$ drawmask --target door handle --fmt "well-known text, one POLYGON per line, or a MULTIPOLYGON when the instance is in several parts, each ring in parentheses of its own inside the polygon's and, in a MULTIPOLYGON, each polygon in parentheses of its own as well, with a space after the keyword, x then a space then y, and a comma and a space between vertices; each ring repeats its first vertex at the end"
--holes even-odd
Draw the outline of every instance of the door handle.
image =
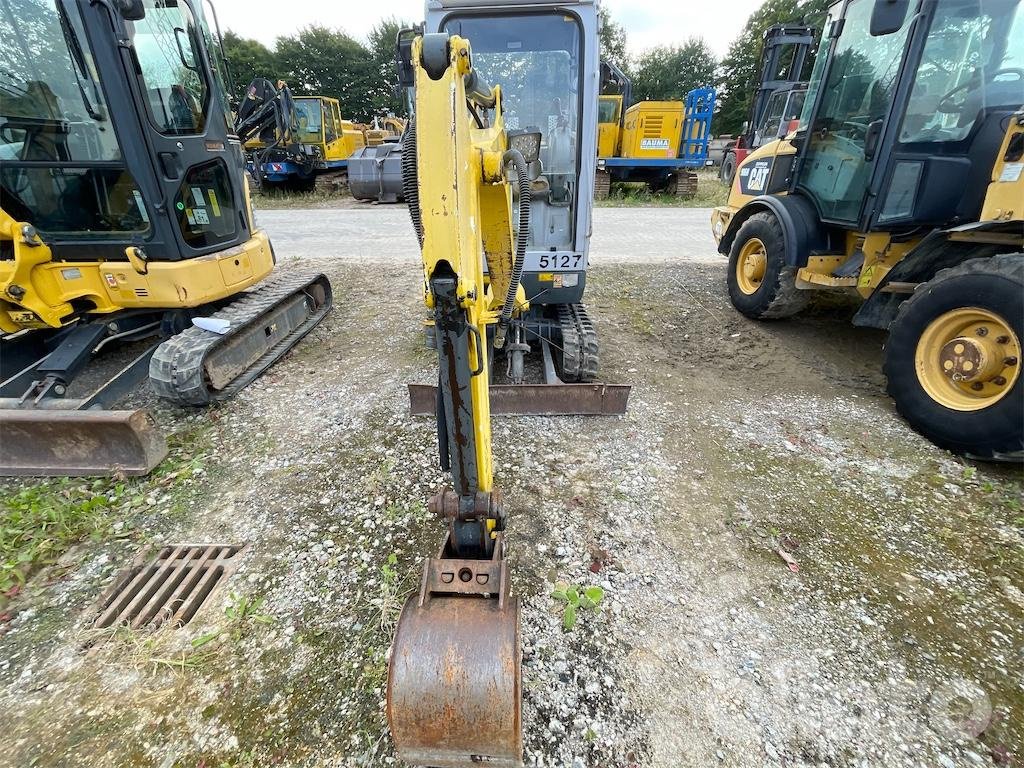
POLYGON ((869 161, 873 159, 876 153, 879 139, 882 131, 883 119, 877 119, 868 125, 865 133, 864 158, 869 161))

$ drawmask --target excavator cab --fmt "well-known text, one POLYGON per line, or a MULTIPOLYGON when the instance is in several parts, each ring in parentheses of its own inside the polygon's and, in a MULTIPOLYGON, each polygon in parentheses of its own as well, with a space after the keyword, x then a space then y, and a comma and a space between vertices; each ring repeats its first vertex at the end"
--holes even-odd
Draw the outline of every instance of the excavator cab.
MULTIPOLYGON (((593 159, 597 151, 599 67, 596 2, 535 2, 525 6, 504 2, 475 2, 471 0, 429 0, 426 9, 425 32, 460 35, 473 41, 474 67, 485 81, 503 85, 505 125, 511 130, 541 132, 540 156, 531 170, 531 213, 522 282, 532 308, 512 329, 513 343, 507 353, 509 381, 513 384, 525 384, 524 358, 531 350, 540 351, 545 384, 594 382, 599 368, 599 346, 595 328, 582 303, 586 287, 595 171, 593 159)), ((581 389, 561 392, 546 390, 552 400, 544 404, 541 390, 530 394, 540 413, 577 413, 573 400, 587 413, 603 405, 581 389)), ((613 403, 617 413, 625 407, 624 397, 613 403)))
POLYGON ((200 336, 191 318, 226 310, 230 300, 269 276, 276 262, 267 235, 255 227, 246 186, 241 144, 233 132, 224 57, 199 0, 130 0, 99 4, 84 0, 0 0, 0 222, 0 472, 22 474, 148 472, 166 449, 151 434, 151 418, 106 409, 148 376, 157 393, 181 403, 201 404, 239 388, 287 350, 329 307, 329 286, 321 276, 286 290, 281 284, 232 312, 225 335, 200 336), (98 390, 68 396, 79 374, 102 349, 151 338, 156 340, 98 390), (137 461, 125 462, 125 445, 140 445, 137 461), (185 359, 204 362, 193 370, 185 359), (59 453, 77 445, 75 456, 59 453))

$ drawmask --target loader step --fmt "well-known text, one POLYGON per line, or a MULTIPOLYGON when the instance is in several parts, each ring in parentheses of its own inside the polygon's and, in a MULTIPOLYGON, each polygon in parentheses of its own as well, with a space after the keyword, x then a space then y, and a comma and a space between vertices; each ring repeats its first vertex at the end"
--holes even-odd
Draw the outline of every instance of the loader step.
MULTIPOLYGON (((596 383, 565 383, 561 384, 498 384, 489 386, 491 415, 540 415, 545 416, 568 415, 621 415, 626 412, 631 386, 596 383)), ((437 401, 437 387, 433 385, 409 384, 411 415, 434 415, 437 401)))
POLYGON ((228 333, 220 334, 195 327, 189 328, 160 345, 153 357, 150 368, 150 382, 157 395, 181 405, 199 406, 232 396, 254 380, 290 350, 325 317, 332 307, 332 292, 330 284, 324 274, 292 273, 271 278, 210 317, 230 322, 228 333))

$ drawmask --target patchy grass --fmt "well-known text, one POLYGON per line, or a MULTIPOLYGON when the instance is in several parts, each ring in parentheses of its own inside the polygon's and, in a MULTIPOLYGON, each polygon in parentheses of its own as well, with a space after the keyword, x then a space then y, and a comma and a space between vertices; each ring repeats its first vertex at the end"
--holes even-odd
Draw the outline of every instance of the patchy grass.
POLYGON ((670 207, 703 208, 724 205, 728 199, 729 188, 719 180, 717 172, 703 170, 697 172, 698 180, 697 194, 691 199, 682 199, 672 195, 653 192, 643 184, 631 183, 616 183, 612 185, 610 197, 606 200, 595 201, 596 207, 670 207))
POLYGON ((371 204, 353 199, 347 191, 334 191, 316 190, 304 191, 285 188, 265 188, 252 192, 252 201, 254 208, 266 210, 283 209, 321 209, 358 207, 371 204))
POLYGON ((76 543, 87 539, 100 540, 110 532, 109 508, 120 501, 126 492, 125 485, 104 479, 85 484, 60 479, 26 487, 0 498, 0 594, 9 596, 12 591, 18 591, 31 572, 38 568, 55 562, 76 543))

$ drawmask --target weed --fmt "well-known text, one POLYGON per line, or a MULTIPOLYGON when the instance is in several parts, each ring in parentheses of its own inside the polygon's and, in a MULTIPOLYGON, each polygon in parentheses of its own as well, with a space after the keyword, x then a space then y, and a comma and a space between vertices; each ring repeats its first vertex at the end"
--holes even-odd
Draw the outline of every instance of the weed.
POLYGON ((99 540, 110 530, 109 508, 126 494, 125 485, 105 479, 83 484, 64 479, 26 487, 12 495, 0 498, 0 595, 23 583, 31 571, 56 561, 73 545, 86 539, 99 540))
POLYGON ((563 628, 567 631, 571 630, 577 622, 579 610, 596 610, 604 596, 604 590, 598 586, 587 587, 581 592, 581 588, 564 582, 557 582, 551 594, 552 598, 564 604, 563 613, 563 628))
POLYGON ((275 622, 274 616, 260 612, 266 598, 262 597, 244 597, 232 592, 228 595, 232 603, 225 608, 225 614, 230 621, 236 624, 242 624, 252 621, 265 624, 271 624, 275 622))
POLYGON ((728 187, 719 180, 717 173, 705 171, 697 171, 698 183, 696 196, 688 199, 683 199, 672 195, 652 192, 643 184, 619 183, 613 184, 609 199, 594 202, 597 207, 643 207, 650 206, 699 208, 720 206, 727 203, 729 191, 728 187))

